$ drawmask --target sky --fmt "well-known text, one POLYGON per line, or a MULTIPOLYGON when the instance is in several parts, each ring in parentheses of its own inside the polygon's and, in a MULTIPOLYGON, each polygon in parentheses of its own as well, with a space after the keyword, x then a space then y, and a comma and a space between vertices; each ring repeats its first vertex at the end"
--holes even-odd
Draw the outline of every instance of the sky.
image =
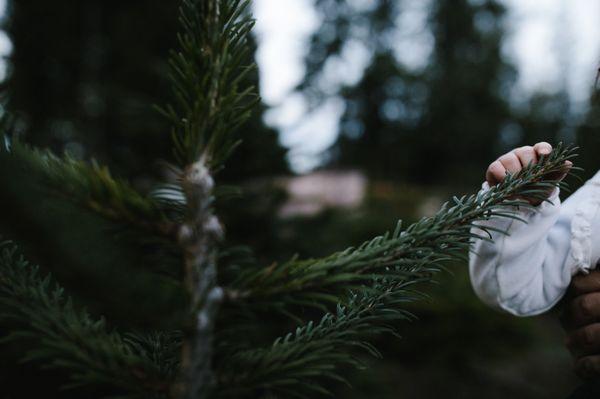
MULTIPOLYGON (((584 113, 600 59, 600 0, 501 0, 508 8, 507 29, 509 34, 505 42, 504 55, 517 66, 519 77, 517 87, 512 96, 515 101, 526 98, 535 91, 554 92, 565 87, 570 94, 574 110, 584 113)), ((257 22, 255 31, 259 44, 257 59, 261 73, 261 94, 265 103, 272 107, 266 117, 267 123, 281 131, 281 143, 291 149, 290 160, 294 169, 300 172, 307 171, 318 165, 321 152, 334 142, 338 131, 338 121, 344 106, 334 98, 313 114, 307 115, 303 98, 292 90, 303 77, 303 59, 307 50, 307 40, 320 23, 320 18, 313 8, 313 0, 254 0, 254 11, 257 22)), ((406 4, 405 19, 399 23, 409 30, 398 43, 398 57, 406 66, 418 68, 426 64, 432 43, 430 35, 424 27, 428 0, 402 0, 406 4)), ((359 79, 369 52, 357 46, 333 66, 332 80, 351 81, 359 79)), ((367 6, 373 0, 347 0, 367 6)))
MULTIPOLYGON (((261 75, 261 94, 265 103, 271 107, 266 116, 266 123, 280 130, 281 143, 290 149, 290 160, 295 171, 305 172, 318 165, 322 151, 335 141, 338 130, 338 120, 344 110, 342 102, 333 97, 315 112, 308 114, 303 98, 293 90, 304 74, 303 59, 306 54, 309 36, 320 25, 320 17, 313 8, 313 0, 253 0, 253 9, 257 22, 255 32, 259 45, 257 57, 261 75)), ((584 113, 597 68, 600 64, 600 0, 500 0, 508 7, 507 27, 509 34, 503 50, 506 57, 517 66, 520 78, 512 100, 524 99, 536 91, 554 92, 565 86, 572 99, 573 109, 584 113)), ((417 69, 426 65, 432 45, 431 35, 425 28, 429 0, 402 0, 404 11, 400 24, 405 30, 396 41, 397 56, 407 67, 417 69)), ((358 44, 349 47, 342 57, 328 65, 329 73, 327 83, 334 92, 337 85, 358 81, 369 58, 369 50, 358 44)), ((6 35, 0 31, 0 58, 9 55, 12 47, 6 35)), ((374 0, 346 0, 360 6, 368 7, 374 0)), ((7 0, 0 0, 0 16, 4 14, 7 0)), ((0 79, 5 75, 5 63, 0 61, 0 79)))

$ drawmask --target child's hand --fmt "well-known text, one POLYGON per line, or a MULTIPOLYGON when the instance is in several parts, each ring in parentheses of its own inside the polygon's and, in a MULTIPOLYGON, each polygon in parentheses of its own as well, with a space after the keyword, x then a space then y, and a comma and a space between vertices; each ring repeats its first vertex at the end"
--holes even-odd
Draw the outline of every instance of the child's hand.
MULTIPOLYGON (((493 186, 503 181, 508 173, 514 175, 530 164, 536 164, 540 156, 550 154, 553 149, 551 145, 545 142, 541 142, 531 146, 526 146, 515 149, 510 152, 505 154, 500 157, 489 166, 486 173, 486 179, 489 185, 493 186)), ((549 176, 549 179, 560 181, 565 177, 572 166, 572 161, 566 161, 564 170, 558 172, 553 176, 549 176)), ((525 199, 534 205, 538 205, 541 201, 537 200, 525 199)), ((552 193, 549 191, 548 196, 552 193)))

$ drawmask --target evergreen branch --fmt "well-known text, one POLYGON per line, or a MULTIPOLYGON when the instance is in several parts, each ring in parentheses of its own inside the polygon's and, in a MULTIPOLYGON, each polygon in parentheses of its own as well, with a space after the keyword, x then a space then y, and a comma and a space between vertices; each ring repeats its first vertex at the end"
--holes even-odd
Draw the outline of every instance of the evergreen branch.
POLYGON ((414 284, 429 280, 429 275, 421 270, 416 270, 411 278, 395 282, 383 280, 377 282, 371 287, 365 287, 355 293, 351 293, 343 304, 338 304, 335 313, 328 313, 317 323, 310 322, 283 337, 276 340, 271 347, 243 351, 225 359, 221 367, 222 378, 220 392, 223 397, 253 396, 253 392, 266 392, 284 394, 288 397, 311 398, 315 395, 331 394, 314 380, 326 379, 348 383, 340 373, 339 367, 345 365, 359 367, 363 366, 352 354, 353 349, 363 350, 376 357, 382 357, 378 350, 364 339, 386 333, 396 334, 393 324, 399 321, 415 319, 413 315, 400 307, 423 296, 409 288, 414 284))
MULTIPOLYGON (((542 158, 538 164, 528 166, 515 176, 508 175, 503 182, 487 191, 460 198, 454 198, 452 202, 444 204, 436 216, 424 218, 402 231, 400 222, 394 233, 378 237, 361 245, 321 259, 300 260, 294 259, 282 264, 275 264, 270 267, 241 274, 231 287, 237 292, 242 292, 244 298, 266 304, 278 296, 292 303, 323 302, 316 300, 317 296, 327 291, 333 300, 338 300, 348 286, 360 284, 370 279, 396 276, 400 277, 424 260, 428 262, 438 262, 450 259, 463 259, 473 238, 489 239, 489 237, 477 237, 470 231, 474 227, 478 227, 477 222, 497 217, 518 219, 518 208, 534 208, 527 202, 518 198, 525 197, 545 201, 549 190, 562 184, 547 178, 564 169, 564 162, 575 157, 575 149, 559 145, 550 155, 542 158)), ((493 228, 481 227, 484 233, 489 235, 493 228)))
POLYGON ((90 164, 67 156, 61 159, 50 152, 30 148, 15 141, 11 146, 0 149, 0 156, 6 156, 11 157, 23 167, 31 169, 35 176, 40 176, 43 185, 49 188, 54 195, 63 197, 97 213, 104 217, 117 222, 131 225, 162 236, 175 236, 175 226, 166 215, 165 206, 153 198, 144 196, 139 193, 124 180, 115 179, 107 168, 99 165, 95 161, 90 164))
POLYGON ((233 135, 236 129, 247 120, 258 99, 255 87, 239 87, 245 77, 255 69, 254 65, 242 65, 249 57, 248 37, 255 22, 247 15, 249 0, 183 0, 180 13, 181 32, 178 36, 179 51, 172 52, 169 63, 171 68, 170 77, 173 88, 175 102, 157 110, 172 122, 172 136, 175 156, 180 166, 185 167, 195 162, 202 157, 206 159, 211 170, 217 170, 238 144, 233 135))
POLYGON ((168 332, 156 331, 145 334, 129 333, 124 335, 124 341, 137 353, 149 360, 158 368, 159 375, 166 376, 168 380, 174 380, 177 376, 180 370, 180 363, 179 354, 181 349, 182 339, 182 335, 180 331, 172 331, 168 332))
POLYGON ((248 278, 246 287, 259 286, 257 290, 246 289, 244 297, 246 307, 251 300, 272 304, 277 297, 287 305, 294 304, 324 308, 323 303, 338 302, 336 313, 327 312, 318 324, 311 322, 275 342, 270 348, 242 350, 224 359, 220 367, 222 396, 236 397, 240 395, 261 392, 279 393, 293 397, 306 398, 330 393, 314 381, 322 378, 344 381, 338 368, 343 365, 360 366, 359 362, 352 356, 351 349, 360 348, 376 356, 380 354, 365 339, 381 333, 394 333, 393 322, 412 318, 401 306, 420 298, 419 293, 406 289, 414 284, 432 281, 433 274, 439 271, 443 262, 452 259, 462 259, 473 238, 490 239, 476 235, 470 230, 477 226, 487 235, 493 230, 478 226, 477 222, 499 217, 518 219, 517 207, 535 208, 518 197, 525 195, 531 199, 545 200, 549 190, 562 184, 546 179, 563 169, 566 160, 574 157, 574 149, 559 146, 551 155, 540 160, 538 165, 529 166, 516 176, 507 176, 505 182, 485 192, 462 198, 455 198, 452 205, 445 204, 436 216, 422 219, 402 232, 400 225, 392 235, 386 235, 367 242, 357 249, 351 249, 320 260, 298 261, 294 260, 281 266, 275 265, 249 278, 245 275, 238 283, 248 278), (361 283, 366 284, 355 288, 348 299, 344 299, 344 290, 361 283))
POLYGON ((77 310, 70 298, 65 297, 63 288, 53 282, 50 276, 41 277, 38 267, 30 265, 22 256, 18 255, 15 245, 5 242, 0 245, 0 323, 13 329, 1 339, 2 343, 25 340, 32 345, 24 357, 23 361, 39 361, 47 368, 64 370, 69 374, 71 382, 65 388, 72 388, 90 385, 109 387, 127 392, 130 398, 165 398, 168 391, 170 375, 165 372, 164 365, 154 363, 146 351, 139 350, 139 345, 132 345, 130 340, 124 338, 116 332, 108 330, 104 319, 95 320, 85 311, 77 310))

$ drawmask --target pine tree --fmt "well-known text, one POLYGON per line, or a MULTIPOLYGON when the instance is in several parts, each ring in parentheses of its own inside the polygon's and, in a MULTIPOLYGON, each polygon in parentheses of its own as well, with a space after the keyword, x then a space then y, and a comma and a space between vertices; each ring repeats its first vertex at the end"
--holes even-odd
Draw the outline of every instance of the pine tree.
MULTIPOLYGON (((311 106, 316 107, 325 99, 335 97, 344 102, 345 109, 340 121, 340 134, 329 150, 328 160, 337 167, 361 169, 375 179, 398 179, 419 184, 444 184, 459 172, 465 182, 479 182, 479 172, 496 153, 507 151, 499 140, 504 129, 516 125, 517 114, 511 108, 507 95, 514 83, 515 69, 502 55, 501 50, 505 33, 505 7, 498 1, 437 0, 425 6, 422 2, 375 0, 366 5, 338 0, 319 0, 314 3, 321 15, 326 15, 320 29, 314 35, 306 59, 307 75, 298 89, 311 106), (427 10, 427 24, 421 28, 431 35, 432 49, 425 66, 411 67, 398 54, 398 39, 410 40, 416 22, 406 18, 405 8, 418 7, 427 10), (359 80, 338 83, 329 66, 345 59, 344 54, 357 43, 367 52, 366 67, 359 80), (425 152, 430 153, 429 157, 419 156, 425 152)), ((549 141, 556 127, 544 125, 539 128, 544 132, 543 141, 549 141)), ((512 148, 522 144, 520 140, 512 148)))
POLYGON ((135 190, 127 181, 113 177, 105 166, 33 149, 8 136, 0 153, 0 171, 13 177, 10 189, 3 186, 2 200, 9 204, 15 191, 29 189, 29 202, 33 192, 49 201, 58 198, 94 214, 119 229, 107 230, 103 239, 144 256, 124 259, 135 264, 99 284, 118 303, 139 311, 147 319, 133 325, 97 315, 93 307, 87 311, 44 267, 45 259, 39 258, 39 268, 25 258, 30 248, 19 250, 13 241, 2 242, 0 252, 0 320, 4 348, 8 342, 26 349, 19 356, 37 368, 58 370, 63 387, 95 397, 144 398, 311 397, 326 395, 329 382, 344 382, 343 366, 362 366, 353 355, 358 349, 381 357, 368 338, 385 333, 398 334, 397 322, 414 318, 403 306, 422 297, 416 285, 430 282, 448 260, 463 259, 474 236, 470 229, 481 221, 496 217, 516 218, 514 207, 527 207, 521 196, 541 198, 554 183, 544 177, 562 168, 565 160, 573 157, 573 150, 561 147, 537 164, 486 192, 452 199, 435 215, 404 228, 399 222, 395 231, 327 257, 261 265, 247 250, 227 247, 223 239, 225 233, 214 206, 227 191, 215 184, 215 178, 239 141, 238 131, 257 102, 255 88, 245 85, 245 77, 255 66, 243 64, 249 50, 247 42, 253 24, 246 0, 182 0, 178 46, 170 58, 173 102, 157 110, 170 121, 174 161, 168 167, 170 178, 146 194, 135 190), (177 292, 187 291, 181 319, 168 314, 174 307, 156 305, 170 296, 161 291, 174 287, 177 292), (130 289, 145 297, 126 297, 117 280, 125 275, 130 289), (140 310, 152 302, 152 313, 140 310), (139 292, 142 282, 151 288, 139 292))

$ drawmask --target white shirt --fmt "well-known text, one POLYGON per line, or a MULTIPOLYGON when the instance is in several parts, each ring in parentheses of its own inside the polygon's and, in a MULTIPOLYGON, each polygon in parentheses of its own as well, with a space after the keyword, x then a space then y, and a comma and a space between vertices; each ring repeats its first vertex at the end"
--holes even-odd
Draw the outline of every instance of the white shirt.
MULTIPOLYGON (((553 307, 564 296, 573 275, 581 272, 586 273, 591 269, 595 268, 600 259, 600 171, 594 177, 572 195, 562 205, 558 196, 558 188, 549 198, 552 204, 546 202, 534 209, 517 210, 517 215, 528 223, 506 218, 494 218, 478 224, 498 228, 507 232, 508 236, 495 232, 491 232, 493 243, 478 239, 474 243, 470 257, 470 274, 472 284, 477 295, 489 305, 519 316, 530 316, 542 313, 553 307)), ((480 235, 485 234, 475 227, 472 231, 480 235)), ((482 190, 490 189, 488 185, 484 183, 482 190)))

